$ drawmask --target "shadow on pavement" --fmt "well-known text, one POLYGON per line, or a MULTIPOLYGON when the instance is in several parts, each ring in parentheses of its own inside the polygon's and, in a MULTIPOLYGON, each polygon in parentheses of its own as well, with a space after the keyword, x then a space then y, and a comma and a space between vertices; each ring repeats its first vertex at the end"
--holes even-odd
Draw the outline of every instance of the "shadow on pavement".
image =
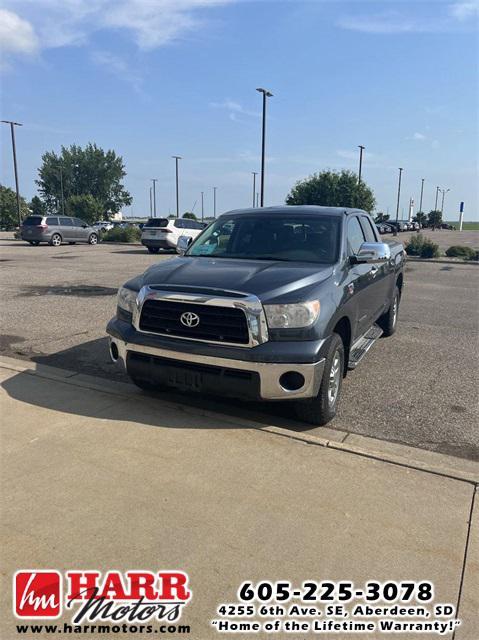
MULTIPOLYGON (((187 413, 177 409, 167 409, 163 402, 175 403, 194 410, 219 412, 227 415, 233 420, 239 418, 276 426, 299 432, 309 431, 318 427, 299 422, 295 417, 293 405, 287 402, 273 403, 247 402, 243 400, 227 399, 195 393, 185 393, 173 390, 165 392, 152 393, 138 390, 138 396, 115 400, 111 394, 106 408, 102 402, 100 411, 95 410, 95 403, 85 403, 85 395, 98 393, 68 385, 63 385, 61 381, 41 378, 42 383, 38 383, 38 378, 28 373, 21 373, 2 382, 2 386, 10 397, 25 403, 49 409, 91 417, 116 420, 131 420, 154 426, 169 426, 175 428, 191 428, 195 426, 191 411, 187 413), (165 425, 165 409, 169 413, 179 415, 179 422, 176 418, 172 424, 165 425), (61 394, 55 393, 55 387, 58 383, 63 389, 61 394), (44 393, 47 385, 49 393, 44 393)), ((105 391, 109 390, 108 381, 129 382, 128 376, 109 360, 108 338, 101 338, 52 354, 32 354, 29 360, 40 364, 98 377, 97 381, 101 386, 101 380, 105 379, 105 391)), ((204 429, 204 418, 199 421, 204 429)))

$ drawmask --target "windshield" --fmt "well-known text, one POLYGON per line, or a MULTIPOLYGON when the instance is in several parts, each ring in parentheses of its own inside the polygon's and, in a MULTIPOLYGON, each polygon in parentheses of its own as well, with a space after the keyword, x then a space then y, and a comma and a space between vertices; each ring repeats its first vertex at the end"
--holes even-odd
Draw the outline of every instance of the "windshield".
POLYGON ((330 264, 336 262, 339 250, 341 221, 339 217, 327 216, 276 216, 259 214, 225 217, 223 216, 205 230, 192 244, 186 254, 190 256, 210 256, 208 257, 312 262, 330 264))

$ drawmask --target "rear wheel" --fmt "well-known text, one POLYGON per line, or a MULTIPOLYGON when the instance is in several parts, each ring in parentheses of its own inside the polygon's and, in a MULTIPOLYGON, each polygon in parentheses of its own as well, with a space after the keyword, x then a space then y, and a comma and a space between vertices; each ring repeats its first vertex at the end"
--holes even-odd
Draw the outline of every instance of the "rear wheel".
POLYGON ((149 253, 155 254, 159 253, 159 247, 147 247, 149 253))
POLYGON ((60 246, 62 243, 62 238, 60 234, 56 233, 54 234, 53 234, 50 240, 49 244, 53 246, 60 246))
POLYGON ((88 239, 88 243, 91 245, 96 245, 98 242, 98 237, 95 233, 91 233, 88 239))
POLYGON ((296 402, 295 408, 297 416, 302 420, 309 423, 317 425, 324 425, 334 418, 339 401, 341 392, 344 367, 344 346, 340 336, 337 334, 333 334, 328 350, 326 358, 322 381, 317 396, 313 398, 296 402))
POLYGON ((387 312, 380 317, 377 322, 383 330, 383 335, 386 337, 390 336, 394 334, 396 329, 400 298, 399 288, 396 285, 394 292, 392 300, 389 308, 387 312))

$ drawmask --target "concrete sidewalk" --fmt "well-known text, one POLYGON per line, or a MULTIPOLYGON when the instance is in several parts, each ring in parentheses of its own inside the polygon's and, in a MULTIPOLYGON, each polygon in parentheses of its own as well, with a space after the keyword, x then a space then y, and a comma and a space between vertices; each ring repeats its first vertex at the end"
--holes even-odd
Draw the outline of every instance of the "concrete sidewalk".
MULTIPOLYGON (((219 637, 210 625, 219 603, 236 601, 236 589, 245 580, 286 580, 299 587, 306 580, 350 580, 361 586, 368 580, 431 580, 435 584, 436 602, 457 604, 463 624, 449 639, 476 640, 479 636, 479 505, 475 499, 479 465, 463 461, 465 472, 454 477, 457 458, 449 462, 443 455, 431 467, 400 454, 383 459, 362 449, 327 446, 320 439, 206 412, 184 411, 181 406, 133 391, 131 387, 4 358, 1 368, 2 606, 1 638, 16 638, 11 599, 11 575, 20 568, 144 569, 180 568, 189 573, 193 599, 180 622, 191 625, 191 638, 201 640, 219 637)), ((401 634, 406 640, 424 636, 401 634)), ((339 633, 321 637, 343 638, 339 633)))

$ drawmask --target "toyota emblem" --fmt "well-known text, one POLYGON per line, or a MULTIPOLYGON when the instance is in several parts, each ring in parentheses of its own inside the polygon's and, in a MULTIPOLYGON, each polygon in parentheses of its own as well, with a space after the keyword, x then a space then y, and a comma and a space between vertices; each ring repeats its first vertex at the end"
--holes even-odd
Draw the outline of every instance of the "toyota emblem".
POLYGON ((180 322, 185 326, 189 328, 192 328, 198 326, 200 322, 200 318, 196 313, 190 312, 184 312, 180 317, 180 322))

